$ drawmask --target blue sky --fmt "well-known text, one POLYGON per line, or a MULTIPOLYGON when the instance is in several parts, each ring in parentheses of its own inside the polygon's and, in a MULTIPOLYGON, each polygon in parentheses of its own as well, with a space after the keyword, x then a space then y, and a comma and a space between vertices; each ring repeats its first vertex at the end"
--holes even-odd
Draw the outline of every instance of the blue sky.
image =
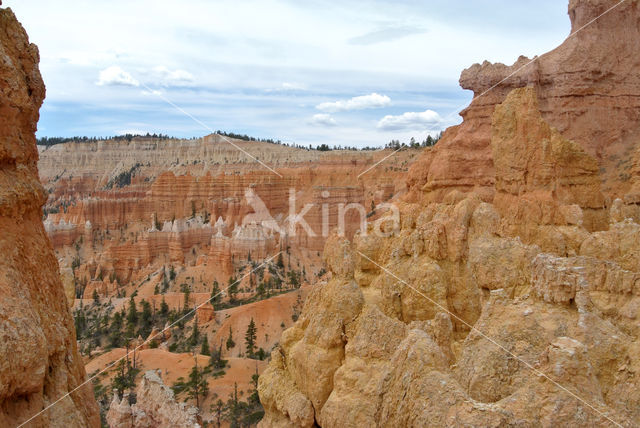
POLYGON ((570 27, 565 0, 518 1, 496 0, 401 1, 387 2, 351 0, 337 2, 272 0, 251 1, 151 0, 98 2, 86 0, 5 0, 3 6, 12 8, 41 52, 41 69, 48 91, 41 113, 38 136, 108 136, 127 132, 160 133, 184 137, 201 136, 210 131, 167 103, 165 97, 211 128, 305 144, 354 145, 381 145, 394 138, 406 141, 412 136, 421 139, 460 121, 456 112, 468 103, 472 94, 459 88, 457 81, 461 70, 484 59, 512 64, 521 53, 530 57, 553 49, 568 35, 570 27))

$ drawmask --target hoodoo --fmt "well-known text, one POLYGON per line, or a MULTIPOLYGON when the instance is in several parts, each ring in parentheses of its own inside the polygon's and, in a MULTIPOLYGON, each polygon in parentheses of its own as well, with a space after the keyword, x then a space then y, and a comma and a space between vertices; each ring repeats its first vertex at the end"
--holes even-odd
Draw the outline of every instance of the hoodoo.
POLYGON ((284 335, 259 383, 259 393, 266 412, 261 427, 306 426, 338 427, 351 426, 637 426, 640 422, 640 351, 637 320, 640 315, 640 232, 637 198, 640 109, 640 11, 638 1, 570 0, 571 34, 559 48, 532 60, 521 58, 511 67, 500 64, 476 64, 462 73, 460 85, 475 92, 471 105, 462 112, 463 124, 448 129, 433 150, 428 148, 409 170, 407 197, 396 199, 401 215, 401 230, 389 238, 361 231, 351 241, 337 237, 327 240, 324 259, 333 276, 327 284, 312 290, 298 321, 284 335))

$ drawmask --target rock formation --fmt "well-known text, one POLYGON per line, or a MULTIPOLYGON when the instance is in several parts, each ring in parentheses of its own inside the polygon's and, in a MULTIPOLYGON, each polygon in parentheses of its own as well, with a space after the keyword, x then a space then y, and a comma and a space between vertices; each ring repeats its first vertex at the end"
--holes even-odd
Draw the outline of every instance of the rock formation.
POLYGON ((0 247, 0 319, 0 426, 15 426, 30 419, 29 426, 41 427, 60 426, 76 427, 99 426, 98 408, 93 397, 91 384, 80 386, 85 380, 85 372, 82 360, 77 352, 74 326, 61 280, 57 261, 41 220, 41 210, 46 198, 38 177, 35 133, 40 107, 45 95, 45 88, 38 68, 39 54, 36 46, 29 43, 27 35, 10 9, 0 9, 0 50, 2 58, 0 69, 1 124, 0 129, 0 247))
POLYGON ((500 84, 501 80, 528 61, 523 58, 512 67, 486 64, 462 72, 461 84, 476 91, 476 98, 463 113, 464 123, 446 131, 442 140, 413 165, 407 181, 411 191, 406 198, 395 200, 400 212, 400 229, 386 237, 371 228, 357 232, 352 240, 333 236, 325 242, 324 261, 332 276, 327 284, 313 287, 299 319, 283 336, 259 382, 259 393, 266 412, 261 427, 309 426, 335 427, 354 426, 637 426, 640 422, 638 343, 640 226, 623 214, 632 211, 632 196, 607 206, 607 197, 633 193, 612 169, 616 154, 624 166, 633 163, 633 138, 639 122, 637 71, 640 12, 637 2, 626 2, 591 26, 577 30, 616 3, 612 0, 572 0, 569 8, 574 34, 559 48, 536 59, 529 67, 500 84), (613 37, 629 41, 617 50, 613 37))
POLYGON ((491 119, 495 106, 503 101, 511 89, 528 86, 536 89, 542 118, 559 131, 562 136, 582 146, 589 155, 593 156, 604 171, 601 177, 604 192, 614 197, 621 197, 628 191, 630 184, 631 155, 640 136, 640 77, 636 71, 640 65, 640 42, 638 6, 637 1, 625 1, 600 18, 600 15, 617 4, 612 0, 571 0, 569 6, 571 22, 571 34, 563 44, 550 52, 530 60, 522 56, 511 66, 486 62, 474 65, 462 73, 460 83, 463 88, 473 90, 475 96, 470 106, 461 113, 464 123, 448 129, 433 150, 427 151, 410 170, 410 181, 415 197, 440 202, 451 189, 483 191, 486 198, 490 199, 495 172, 491 148, 491 119))
POLYGON ((127 427, 144 428, 162 427, 193 428, 200 427, 197 417, 197 408, 180 403, 175 400, 173 392, 169 387, 165 386, 161 379, 155 371, 151 370, 145 373, 139 386, 136 391, 136 404, 129 405, 129 393, 125 392, 121 400, 115 392, 107 416, 107 424, 113 428, 123 428, 127 427))

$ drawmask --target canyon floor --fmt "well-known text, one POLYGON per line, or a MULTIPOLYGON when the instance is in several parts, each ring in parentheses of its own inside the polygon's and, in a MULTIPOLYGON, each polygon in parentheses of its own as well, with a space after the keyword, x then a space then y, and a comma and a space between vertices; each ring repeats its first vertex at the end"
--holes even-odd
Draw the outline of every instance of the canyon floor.
POLYGON ((94 384, 104 421, 113 401, 113 386, 118 390, 116 398, 135 386, 147 370, 155 370, 168 387, 189 379, 196 362, 205 373, 207 391, 196 399, 183 393, 177 398, 198 405, 202 422, 217 419, 215 403, 221 398, 226 405, 236 386, 247 405, 241 417, 259 419, 255 376, 261 374, 284 329, 291 327, 299 315, 308 290, 328 279, 321 255, 329 231, 341 226, 350 238, 364 221, 375 221, 384 203, 404 193, 407 170, 421 150, 409 147, 394 154, 394 161, 375 169, 375 164, 393 153, 391 149, 371 151, 345 150, 318 151, 261 141, 251 141, 210 134, 194 141, 140 136, 106 141, 72 141, 39 148, 39 170, 42 183, 49 196, 44 208, 44 223, 60 265, 63 283, 73 311, 79 344, 88 375, 96 376, 94 384), (251 348, 247 348, 247 331, 251 322, 255 325, 251 348), (305 216, 296 225, 294 218, 303 211, 305 216), (221 361, 224 367, 208 370, 221 361))

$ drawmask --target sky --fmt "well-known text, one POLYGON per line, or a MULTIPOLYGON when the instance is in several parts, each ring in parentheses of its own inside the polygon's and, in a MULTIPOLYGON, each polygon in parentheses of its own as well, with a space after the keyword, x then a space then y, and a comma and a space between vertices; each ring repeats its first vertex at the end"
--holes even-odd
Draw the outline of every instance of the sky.
POLYGON ((159 133, 182 137, 199 137, 217 129, 304 145, 382 146, 392 139, 407 141, 412 137, 421 140, 461 121, 458 113, 473 97, 457 85, 460 72, 474 63, 486 60, 511 64, 521 55, 532 57, 551 50, 565 39, 570 29, 566 1, 556 0, 400 0, 396 1, 252 0, 114 0, 107 2, 91 0, 4 0, 3 7, 11 7, 40 51, 40 69, 48 91, 38 126, 38 136, 108 136, 129 133, 159 133))

